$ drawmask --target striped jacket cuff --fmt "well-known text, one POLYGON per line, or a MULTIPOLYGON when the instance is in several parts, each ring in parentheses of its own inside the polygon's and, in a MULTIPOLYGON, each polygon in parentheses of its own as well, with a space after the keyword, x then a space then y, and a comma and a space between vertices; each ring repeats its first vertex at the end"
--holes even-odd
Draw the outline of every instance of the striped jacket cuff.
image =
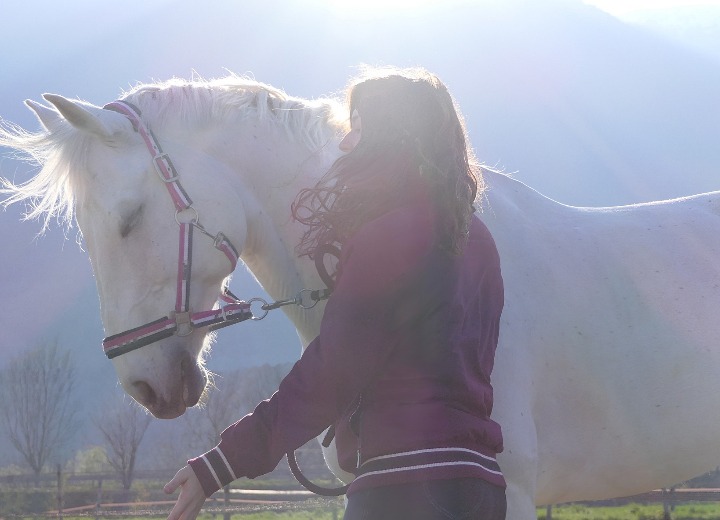
POLYGON ((207 498, 215 492, 226 485, 237 479, 227 459, 222 451, 219 447, 215 448, 200 456, 194 459, 189 460, 188 463, 199 480, 207 498))

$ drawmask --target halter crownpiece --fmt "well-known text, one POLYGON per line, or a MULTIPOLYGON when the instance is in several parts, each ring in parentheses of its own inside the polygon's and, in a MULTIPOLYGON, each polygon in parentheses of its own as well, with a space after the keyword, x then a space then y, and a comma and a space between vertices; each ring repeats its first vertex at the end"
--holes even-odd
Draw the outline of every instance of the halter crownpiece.
POLYGON ((189 304, 193 230, 197 229, 203 234, 213 239, 214 247, 225 254, 234 270, 239 259, 238 251, 222 232, 212 235, 200 223, 198 213, 192 205, 192 201, 181 185, 178 173, 168 155, 162 151, 161 146, 152 132, 142 119, 140 109, 125 101, 114 101, 102 107, 126 116, 143 140, 152 157, 154 169, 166 187, 176 209, 175 219, 179 227, 179 244, 175 308, 169 315, 129 330, 107 337, 103 341, 103 347, 106 355, 110 359, 174 335, 187 336, 196 328, 208 327, 212 330, 253 318, 249 303, 238 299, 225 287, 218 298, 227 303, 217 309, 192 313, 189 304), (190 213, 190 219, 182 219, 181 215, 190 213))

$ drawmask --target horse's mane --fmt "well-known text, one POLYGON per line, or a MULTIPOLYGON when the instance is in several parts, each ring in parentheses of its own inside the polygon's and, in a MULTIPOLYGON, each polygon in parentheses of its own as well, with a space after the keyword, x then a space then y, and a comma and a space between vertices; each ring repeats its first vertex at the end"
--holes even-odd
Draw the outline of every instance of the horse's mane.
MULTIPOLYGON (((122 95, 122 99, 132 103, 141 110, 143 118, 161 139, 164 126, 171 124, 196 127, 223 120, 252 117, 278 125, 311 150, 317 150, 326 144, 343 126, 347 116, 342 113, 340 103, 328 98, 309 100, 293 97, 274 87, 241 76, 231 75, 224 78, 212 80, 193 79, 189 80, 174 79, 160 83, 140 84, 122 95)), ((52 128, 52 132, 44 131, 32 133, 6 121, 0 121, 0 145, 16 150, 15 157, 40 165, 40 171, 27 181, 18 183, 0 178, 0 194, 7 197, 1 202, 5 206, 18 202, 27 201, 26 219, 44 218, 43 232, 54 217, 72 227, 74 205, 85 186, 83 176, 73 174, 84 169, 87 149, 91 136, 77 131, 67 122, 52 128)))
POLYGON ((342 111, 341 106, 336 100, 329 98, 310 100, 290 96, 278 88, 236 75, 230 75, 223 78, 211 80, 194 79, 190 81, 175 78, 161 83, 138 85, 122 97, 140 108, 144 118, 152 127, 159 129, 169 121, 179 121, 188 126, 197 126, 224 119, 252 117, 260 121, 268 120, 286 129, 310 149, 322 147, 344 124, 348 117, 342 111))

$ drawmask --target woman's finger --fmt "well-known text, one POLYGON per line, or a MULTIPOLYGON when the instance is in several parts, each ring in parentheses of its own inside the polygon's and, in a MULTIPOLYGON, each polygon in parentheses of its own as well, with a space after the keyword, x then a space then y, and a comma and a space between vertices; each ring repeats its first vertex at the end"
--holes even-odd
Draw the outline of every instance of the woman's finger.
POLYGON ((187 479, 186 469, 190 469, 189 466, 185 466, 185 467, 178 471, 172 479, 165 485, 163 489, 165 493, 170 494, 174 493, 187 479))

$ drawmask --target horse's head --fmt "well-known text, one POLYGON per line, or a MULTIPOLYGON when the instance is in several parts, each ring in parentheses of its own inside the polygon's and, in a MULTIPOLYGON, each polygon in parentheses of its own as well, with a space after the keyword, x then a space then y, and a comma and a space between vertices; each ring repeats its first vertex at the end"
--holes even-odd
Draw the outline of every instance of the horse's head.
MULTIPOLYGON (((103 108, 53 95, 44 96, 51 106, 27 102, 46 130, 35 135, 10 126, 0 127, 0 145, 24 151, 38 161, 43 169, 25 184, 4 183, 5 203, 31 201, 30 218, 64 216, 70 222, 77 221, 93 266, 101 304, 101 315, 106 334, 105 353, 112 359, 124 390, 158 417, 172 418, 198 402, 207 382, 202 355, 209 340, 208 324, 223 325, 250 316, 246 305, 236 301, 217 309, 215 303, 241 252, 245 263, 272 298, 283 298, 320 283, 313 262, 297 259, 294 248, 304 230, 290 216, 290 204, 301 188, 313 185, 339 154, 337 144, 347 116, 335 100, 303 100, 251 80, 232 76, 211 82, 171 82, 137 87, 124 98, 144 111, 141 116, 130 103, 116 102, 103 108), (191 230, 194 236, 191 254, 186 246, 191 230), (155 140, 146 123, 158 134, 155 140)), ((322 305, 310 312, 299 308, 286 310, 305 343, 317 335, 322 305)))
POLYGON ((163 138, 162 147, 178 171, 193 173, 182 177, 182 194, 170 194, 166 186, 173 182, 153 164, 165 161, 152 159, 145 137, 135 122, 125 114, 52 95, 45 95, 54 108, 28 102, 46 129, 48 138, 59 151, 44 166, 45 178, 58 183, 58 173, 45 170, 66 168, 62 190, 71 194, 76 218, 92 263, 100 299, 103 325, 109 338, 120 335, 138 342, 159 318, 167 317, 164 327, 174 329, 157 341, 138 348, 136 342, 129 349, 121 343, 105 344, 106 352, 123 353, 112 360, 124 390, 158 418, 174 418, 197 403, 206 386, 207 374, 202 365, 202 351, 209 337, 207 328, 184 325, 194 311, 212 310, 224 283, 231 273, 238 254, 246 239, 246 224, 241 201, 221 205, 229 196, 225 175, 231 174, 227 167, 202 153, 176 141, 170 136, 163 138), (195 229, 191 258, 181 244, 189 238, 178 231, 182 228, 195 229), (186 195, 192 198, 192 207, 186 210, 176 199, 186 195), (145 327, 138 333, 126 334, 139 327, 145 327))

